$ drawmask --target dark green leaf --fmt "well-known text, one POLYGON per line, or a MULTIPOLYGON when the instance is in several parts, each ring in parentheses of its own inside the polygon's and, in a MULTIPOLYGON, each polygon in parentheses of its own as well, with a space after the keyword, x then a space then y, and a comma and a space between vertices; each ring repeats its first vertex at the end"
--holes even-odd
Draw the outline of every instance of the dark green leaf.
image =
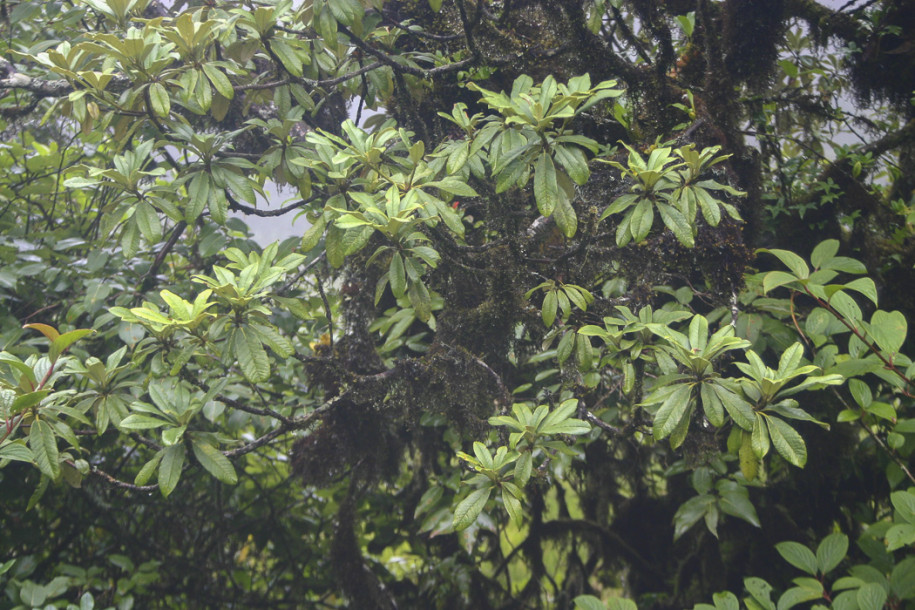
POLYGON ((160 490, 163 496, 168 497, 175 488, 180 478, 185 459, 185 447, 180 443, 169 446, 164 450, 161 461, 159 465, 158 478, 158 482, 160 490))

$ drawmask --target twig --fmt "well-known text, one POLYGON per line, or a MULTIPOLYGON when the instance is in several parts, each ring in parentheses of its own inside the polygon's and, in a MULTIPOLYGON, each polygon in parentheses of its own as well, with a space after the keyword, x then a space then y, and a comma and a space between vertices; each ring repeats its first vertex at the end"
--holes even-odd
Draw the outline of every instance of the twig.
POLYGON ((176 224, 168 240, 159 251, 149 269, 141 281, 141 291, 146 291, 152 288, 155 277, 165 258, 173 248, 187 226, 187 224, 183 219, 176 224))
POLYGON ((278 209, 274 210, 261 210, 238 201, 226 190, 226 197, 229 203, 230 210, 241 212, 247 215, 252 215, 260 217, 274 217, 283 215, 291 211, 302 207, 311 202, 315 198, 309 199, 303 199, 278 209))
POLYGON ((613 435, 618 436, 623 434, 623 431, 616 427, 604 421, 591 412, 586 410, 585 416, 586 420, 592 424, 613 435))
POLYGON ((120 480, 113 476, 95 467, 91 467, 90 473, 103 479, 114 486, 132 491, 143 492, 149 492, 158 488, 159 484, 140 486, 120 480))
POLYGON ((334 337, 333 339, 334 329, 331 308, 323 287, 323 284, 320 278, 320 275, 315 275, 315 280, 317 288, 321 297, 328 322, 328 328, 329 346, 331 353, 333 353, 334 347, 334 337))

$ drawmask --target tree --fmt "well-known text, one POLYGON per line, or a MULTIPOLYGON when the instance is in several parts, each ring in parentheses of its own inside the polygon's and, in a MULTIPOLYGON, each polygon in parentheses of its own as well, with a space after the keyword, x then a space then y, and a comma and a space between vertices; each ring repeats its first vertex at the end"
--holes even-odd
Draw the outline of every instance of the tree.
POLYGON ((600 607, 621 608, 909 608, 915 598, 915 510, 913 374, 906 331, 913 309, 915 132, 912 3, 878 0, 830 8, 809 0, 502 0, 319 0, 300 2, 94 0, 39 2, 2 3, 0 231, 0 465, 4 608, 600 607), (298 223, 301 236, 267 246, 251 238, 245 215, 298 223), (296 194, 277 209, 263 204, 278 189, 296 194))

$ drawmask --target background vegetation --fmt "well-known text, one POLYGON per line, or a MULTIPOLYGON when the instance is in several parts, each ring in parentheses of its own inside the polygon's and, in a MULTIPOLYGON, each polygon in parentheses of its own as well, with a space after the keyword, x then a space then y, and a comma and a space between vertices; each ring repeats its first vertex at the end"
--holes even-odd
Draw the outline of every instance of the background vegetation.
POLYGON ((0 579, 3 608, 562 608, 869 609, 915 607, 914 367, 905 330, 914 312, 915 4, 874 0, 829 8, 809 0, 343 0, 285 1, 0 1, 0 421, 0 579), (270 246, 253 240, 243 217, 270 217, 298 236, 270 246), (279 207, 265 204, 276 189, 295 194, 279 207))

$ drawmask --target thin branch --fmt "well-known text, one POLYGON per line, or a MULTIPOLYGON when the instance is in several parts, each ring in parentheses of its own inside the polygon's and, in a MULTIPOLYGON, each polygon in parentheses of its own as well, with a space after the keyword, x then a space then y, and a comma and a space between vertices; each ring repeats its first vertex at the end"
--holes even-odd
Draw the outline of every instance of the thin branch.
POLYGON ((95 467, 91 467, 90 473, 102 479, 115 486, 120 488, 138 492, 149 492, 156 489, 160 486, 156 484, 141 486, 137 485, 120 480, 113 476, 95 467))
POLYGON ((149 269, 141 281, 141 291, 145 291, 149 290, 154 282, 156 274, 163 263, 166 257, 174 247, 187 226, 187 224, 183 219, 176 224, 168 240, 159 251, 149 269))
POLYGON ((904 462, 900 458, 896 453, 896 452, 888 447, 883 439, 872 430, 860 419, 858 419, 858 424, 884 451, 904 473, 911 483, 915 484, 915 477, 904 462))
MULTIPOLYGON (((881 352, 879 348, 862 333, 856 326, 852 324, 828 302, 813 295, 805 285, 804 289, 805 293, 815 300, 819 306, 824 308, 837 319, 859 339, 863 342, 868 349, 878 357, 885 366, 885 368, 895 374, 908 386, 915 386, 912 379, 908 378, 891 360, 886 358, 881 352)), ((904 387, 900 389, 907 397, 915 397, 908 391, 904 387)))
POLYGON ((281 216, 296 209, 303 207, 315 199, 302 199, 281 208, 274 210, 261 210, 255 207, 239 202, 227 191, 226 196, 231 210, 254 216, 263 217, 274 217, 281 216))
MULTIPOLYGON (((285 424, 291 424, 292 420, 272 409, 266 408, 261 408, 249 406, 238 400, 225 396, 219 395, 218 399, 230 407, 253 415, 269 417, 273 418, 285 424)), ((181 376, 188 381, 205 392, 209 392, 210 388, 207 383, 194 377, 183 370, 181 376)))
POLYGON ((304 277, 306 273, 319 264, 326 257, 326 252, 322 251, 317 257, 307 264, 304 268, 285 284, 278 292, 281 293, 285 292, 291 288, 294 284, 304 277))
POLYGON ((585 414, 586 420, 592 424, 613 435, 618 436, 623 434, 623 431, 616 427, 604 421, 588 410, 585 414))
POLYGON ((334 347, 334 328, 332 314, 329 302, 323 288, 323 284, 319 275, 315 275, 315 282, 320 295, 328 322, 328 330, 329 346, 331 353, 333 353, 334 347))

